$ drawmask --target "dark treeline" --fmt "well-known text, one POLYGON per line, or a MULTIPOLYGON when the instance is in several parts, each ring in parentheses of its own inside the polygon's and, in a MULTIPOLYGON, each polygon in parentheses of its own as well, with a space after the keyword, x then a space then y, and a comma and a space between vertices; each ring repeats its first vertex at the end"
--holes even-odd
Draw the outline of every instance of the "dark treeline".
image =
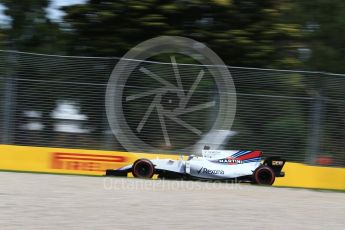
POLYGON ((79 55, 121 56, 129 49, 140 42, 159 35, 173 35, 189 37, 205 43, 219 54, 228 65, 241 66, 310 69, 344 73, 345 33, 345 2, 340 0, 332 1, 321 0, 311 1, 306 0, 296 1, 284 0, 280 1, 266 0, 214 0, 210 1, 196 0, 134 0, 130 1, 124 0, 111 1, 107 0, 89 0, 86 4, 74 5, 61 8, 65 15, 59 24, 48 19, 45 9, 49 4, 50 0, 33 0, 29 1, 13 0, 0 0, 7 9, 3 12, 11 18, 11 24, 0 29, 0 40, 2 48, 12 48, 23 51, 60 54, 79 55))

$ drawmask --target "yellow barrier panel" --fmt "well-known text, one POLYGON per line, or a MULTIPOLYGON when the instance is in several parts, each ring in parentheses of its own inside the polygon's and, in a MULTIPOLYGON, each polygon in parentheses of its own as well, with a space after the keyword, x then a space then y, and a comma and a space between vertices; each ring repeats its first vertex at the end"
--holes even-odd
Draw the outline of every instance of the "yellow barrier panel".
POLYGON ((285 177, 276 179, 275 186, 303 187, 306 188, 329 189, 345 190, 345 168, 319 167, 321 166, 309 166, 304 164, 287 162, 282 170, 285 171, 285 177))
MULTIPOLYGON (((104 175, 104 170, 119 168, 130 164, 139 158, 144 158, 153 159, 158 157, 163 158, 177 159, 181 156, 173 155, 137 153, 114 151, 86 150, 78 149, 47 148, 43 147, 14 146, 9 145, 0 145, 0 170, 22 171, 54 173, 76 174, 87 175, 104 175)), ((302 164, 287 162, 284 167, 285 177, 276 179, 275 186, 301 187, 308 188, 331 189, 345 190, 345 168, 337 168, 310 166, 302 164)))

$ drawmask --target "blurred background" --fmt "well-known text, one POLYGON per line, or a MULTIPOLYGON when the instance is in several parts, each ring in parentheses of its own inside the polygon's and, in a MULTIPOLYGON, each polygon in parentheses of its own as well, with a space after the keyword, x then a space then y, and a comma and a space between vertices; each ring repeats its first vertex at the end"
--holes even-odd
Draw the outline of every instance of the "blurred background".
MULTIPOLYGON (((165 35, 189 37, 205 44, 220 56, 228 67, 235 83, 237 94, 237 110, 233 128, 237 133, 225 146, 234 149, 258 149, 264 151, 266 156, 280 155, 291 161, 328 166, 345 166, 345 68, 345 2, 340 0, 293 1, 289 0, 215 0, 211 1, 191 0, 118 0, 114 1, 100 0, 40 0, 34 1, 0 0, 0 88, 2 93, 0 114, 1 144, 113 150, 125 150, 109 129, 104 106, 105 88, 111 72, 121 56, 138 43, 157 36, 165 35)), ((175 125, 167 125, 171 141, 171 146, 164 145, 160 126, 155 126, 158 122, 147 123, 147 129, 140 134, 147 143, 158 148, 160 152, 171 151, 178 153, 198 138, 175 125)), ((125 112, 130 128, 134 131, 153 98, 146 98, 145 101, 129 104, 125 112)), ((214 81, 206 76, 191 101, 196 104, 217 99, 214 81)), ((154 86, 150 80, 138 72, 128 84, 127 96, 146 91, 154 86)), ((206 109, 185 119, 200 130, 206 132, 214 111, 206 109)), ((200 70, 205 68, 199 65, 178 65, 186 87, 190 87, 200 70)), ((166 64, 159 62, 143 63, 151 70, 168 79, 171 74, 166 64)), ((192 63, 188 58, 178 56, 177 63, 192 63)), ((174 94, 164 99, 170 102, 174 100, 174 94)))

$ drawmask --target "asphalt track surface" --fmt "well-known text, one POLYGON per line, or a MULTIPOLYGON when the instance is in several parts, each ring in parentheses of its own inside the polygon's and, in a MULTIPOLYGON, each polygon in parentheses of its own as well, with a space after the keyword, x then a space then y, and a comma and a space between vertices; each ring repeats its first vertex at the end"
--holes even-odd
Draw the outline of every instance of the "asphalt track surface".
POLYGON ((244 184, 233 184, 202 182, 154 180, 141 180, 130 178, 111 178, 76 176, 21 173, 0 172, 0 229, 67 229, 83 230, 88 229, 344 229, 345 223, 345 192, 320 191, 285 188, 263 187, 244 184))

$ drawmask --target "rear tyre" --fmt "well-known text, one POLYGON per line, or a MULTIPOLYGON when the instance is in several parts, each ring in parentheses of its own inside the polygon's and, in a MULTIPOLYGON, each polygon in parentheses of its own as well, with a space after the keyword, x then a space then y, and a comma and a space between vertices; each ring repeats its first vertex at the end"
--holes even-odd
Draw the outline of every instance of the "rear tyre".
POLYGON ((151 178, 154 174, 154 170, 155 172, 154 166, 150 160, 146 159, 140 159, 136 161, 135 161, 132 167, 132 173, 134 177, 139 178, 147 178, 145 179, 151 178))
POLYGON ((266 166, 260 166, 254 171, 253 176, 253 181, 255 184, 262 185, 271 185, 274 183, 275 179, 275 174, 273 170, 270 167, 266 166))

